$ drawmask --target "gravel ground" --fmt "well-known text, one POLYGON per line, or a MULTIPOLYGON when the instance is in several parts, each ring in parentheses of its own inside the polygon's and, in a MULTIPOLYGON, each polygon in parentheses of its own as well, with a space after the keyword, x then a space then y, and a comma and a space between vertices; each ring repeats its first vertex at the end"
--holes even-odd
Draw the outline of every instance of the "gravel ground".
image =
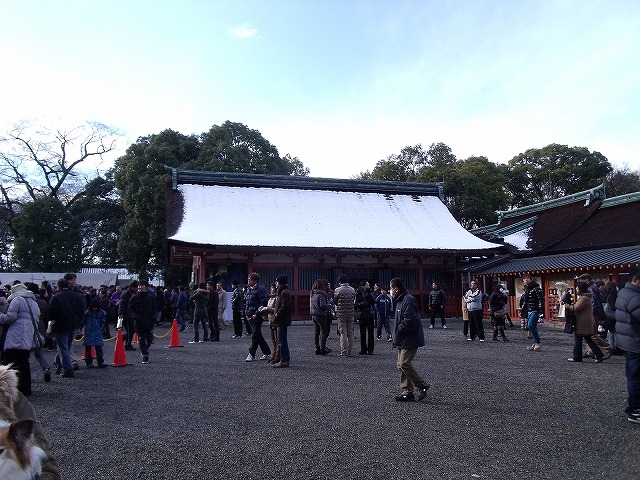
MULTIPOLYGON (((233 339, 230 327, 221 333, 222 342, 191 345, 192 328, 180 334, 182 348, 166 349, 170 337, 158 338, 152 347, 149 365, 141 365, 139 352, 126 352, 130 367, 86 370, 82 365, 74 379, 56 378, 45 384, 32 357, 33 393, 30 399, 51 442, 65 479, 324 479, 328 478, 369 479, 443 478, 450 479, 636 479, 640 477, 639 426, 628 423, 624 411, 626 392, 623 357, 616 356, 598 365, 587 359, 581 365, 566 362, 572 351, 572 337, 547 324, 541 325, 542 352, 526 352, 528 344, 521 329, 506 329, 510 342, 466 342, 461 333, 462 320, 448 319, 449 329, 426 330, 427 346, 421 349, 413 363, 432 386, 424 402, 398 403, 392 399, 399 390, 399 374, 395 367, 396 353, 386 341, 377 341, 375 355, 349 358, 314 356, 312 325, 296 325, 290 328, 291 368, 274 370, 265 361, 245 362, 249 338, 233 339)), ((113 361, 114 342, 104 345, 107 361, 113 361)), ((327 345, 338 353, 335 330, 327 345)), ((156 336, 167 335, 168 328, 157 328, 156 336)))

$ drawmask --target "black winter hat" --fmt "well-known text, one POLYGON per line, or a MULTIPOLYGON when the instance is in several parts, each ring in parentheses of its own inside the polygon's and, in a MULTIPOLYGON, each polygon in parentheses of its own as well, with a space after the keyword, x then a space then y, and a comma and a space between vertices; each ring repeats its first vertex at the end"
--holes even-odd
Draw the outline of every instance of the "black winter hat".
POLYGON ((287 285, 288 283, 288 277, 285 275, 281 275, 277 277, 276 282, 280 284, 281 285, 287 285))

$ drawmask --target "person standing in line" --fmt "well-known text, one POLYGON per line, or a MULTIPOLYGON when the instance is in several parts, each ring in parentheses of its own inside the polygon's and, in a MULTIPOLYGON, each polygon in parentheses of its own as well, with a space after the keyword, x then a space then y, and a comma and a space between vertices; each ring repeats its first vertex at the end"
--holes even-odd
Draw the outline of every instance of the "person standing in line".
POLYGON ((129 314, 135 326, 135 331, 138 335, 138 339, 141 352, 142 364, 149 364, 149 348, 153 341, 153 328, 155 323, 156 313, 156 301, 155 296, 148 291, 148 283, 145 279, 138 281, 138 293, 131 297, 129 304, 129 314))
MULTIPOLYGON (((381 288, 379 283, 374 283, 373 290, 372 288, 372 293, 374 301, 375 302, 375 300, 381 293, 381 288)), ((375 308, 375 303, 374 304, 373 312, 374 320, 374 329, 377 329, 378 323, 379 321, 377 308, 375 308)))
POLYGON ((472 281, 470 285, 470 289, 466 292, 463 298, 467 305, 469 320, 470 336, 466 339, 473 342, 477 335, 480 342, 484 342, 485 340, 483 324, 483 294, 476 281, 472 281))
POLYGON ((263 354, 260 360, 271 360, 271 351, 269 346, 265 340, 261 330, 263 319, 262 312, 259 311, 260 307, 266 307, 267 303, 267 295, 265 287, 259 283, 260 277, 256 272, 251 272, 248 276, 248 286, 245 297, 245 316, 252 326, 251 343, 249 349, 249 353, 245 360, 247 362, 254 361, 258 346, 263 354))
MULTIPOLYGON (((602 292, 597 283, 593 281, 592 276, 588 273, 584 273, 577 278, 578 284, 584 283, 588 285, 589 290, 592 294, 592 313, 593 319, 596 325, 596 330, 593 332, 592 339, 601 350, 603 350, 606 358, 610 358, 612 349, 609 343, 599 335, 597 327, 604 328, 604 323, 605 317, 602 292)), ((589 348, 584 356, 589 356, 593 357, 594 353, 589 348)), ((600 281, 600 285, 604 285, 604 282, 600 281)))
POLYGON ((85 327, 83 341, 85 361, 87 368, 94 368, 92 353, 92 346, 95 350, 96 356, 96 360, 98 368, 105 368, 106 366, 104 362, 103 351, 104 342, 103 335, 104 324, 106 323, 106 314, 100 307, 100 300, 95 298, 90 301, 89 307, 86 311, 79 325, 80 328, 85 327))
POLYGON ((220 332, 217 320, 218 316, 218 311, 219 297, 216 290, 216 285, 212 280, 207 283, 207 289, 209 293, 207 307, 207 314, 210 331, 210 341, 214 342, 218 342, 220 332))
POLYGON ((328 312, 330 308, 327 302, 327 285, 324 279, 318 279, 313 285, 310 294, 310 311, 314 325, 314 333, 315 355, 326 355, 332 351, 326 347, 326 343, 329 333, 328 316, 328 312))
POLYGON ((45 340, 45 344, 42 348, 34 350, 34 356, 40 365, 43 373, 43 378, 46 383, 52 380, 50 366, 44 353, 44 348, 47 343, 46 331, 49 318, 49 305, 43 296, 47 294, 46 288, 39 288, 35 283, 25 283, 25 285, 34 295, 40 311, 40 313, 37 325, 39 331, 43 336, 45 340))
POLYGON ((125 341, 125 350, 135 351, 136 349, 132 344, 133 338, 133 334, 135 330, 135 326, 130 314, 129 305, 131 298, 138 292, 138 283, 135 279, 129 285, 125 292, 121 294, 118 310, 119 325, 123 325, 127 333, 125 341))
POLYGON ((164 290, 160 285, 155 287, 156 311, 156 316, 155 327, 161 327, 162 325, 161 320, 162 322, 162 316, 164 308, 164 290))
POLYGON ((70 351, 75 332, 84 313, 84 299, 82 295, 70 289, 68 281, 63 278, 58 281, 58 292, 53 296, 49 305, 49 320, 47 334, 55 333, 57 338, 56 342, 58 351, 54 360, 54 364, 56 367, 56 374, 66 377, 74 377, 74 372, 73 362, 70 351))
POLYGON ((340 346, 341 352, 337 356, 352 356, 352 352, 354 339, 354 325, 355 321, 354 316, 355 314, 354 307, 356 295, 355 289, 348 284, 348 277, 344 274, 340 274, 338 278, 339 285, 334 291, 334 300, 336 307, 336 315, 338 323, 338 328, 340 335, 340 346))
POLYGON ((523 317, 527 319, 527 327, 533 341, 533 344, 526 349, 530 351, 540 351, 541 347, 537 326, 540 316, 544 310, 544 292, 538 283, 528 275, 522 277, 524 288, 523 298, 521 299, 522 305, 523 317))
POLYGON ((618 291, 615 305, 616 335, 616 345, 625 353, 625 372, 627 381, 628 403, 626 410, 628 422, 640 424, 640 268, 636 267, 629 272, 629 280, 623 288, 618 291))
POLYGON ((327 312, 327 339, 331 339, 331 327, 335 314, 334 292, 328 279, 322 279, 326 285, 327 312))
POLYGON ((200 283, 197 289, 195 289, 190 298, 190 302, 194 303, 194 340, 187 342, 192 344, 205 342, 209 340, 209 334, 207 324, 207 307, 210 293, 206 288, 206 283, 200 283), (202 325, 203 331, 203 339, 199 339, 199 326, 202 325))
POLYGON ((217 282, 216 287, 219 301, 218 304, 218 310, 217 319, 220 330, 226 330, 226 324, 224 318, 224 313, 226 309, 227 305, 227 293, 223 287, 222 282, 217 282))
POLYGON ((445 313, 446 293, 438 286, 440 285, 436 282, 432 282, 432 290, 429 295, 429 307, 431 311, 431 323, 429 328, 432 329, 435 327, 435 320, 436 316, 440 316, 442 329, 446 329, 447 328, 446 324, 445 313))
POLYGON ((381 293, 376 297, 375 302, 378 320, 376 336, 378 340, 382 340, 382 330, 384 326, 386 336, 386 340, 391 343, 392 339, 390 325, 390 317, 393 311, 393 304, 392 299, 388 296, 388 291, 386 287, 382 287, 380 290, 381 293))
POLYGON ((605 328, 608 332, 607 341, 611 348, 611 354, 617 353, 617 350, 615 338, 615 304, 617 297, 618 289, 616 283, 612 281, 608 281, 605 285, 603 296, 605 320, 605 328))
POLYGON ((231 300, 231 305, 233 318, 234 334, 231 338, 238 338, 242 337, 243 331, 243 322, 244 300, 245 296, 242 288, 239 284, 239 280, 235 279, 232 282, 233 290, 231 300))
POLYGON ((185 316, 188 304, 188 295, 185 286, 179 286, 179 292, 176 304, 176 317, 177 323, 179 327, 179 332, 184 332, 187 328, 187 324, 185 316))
POLYGON ((374 312, 375 299, 372 295, 368 281, 362 281, 360 286, 356 292, 355 309, 356 317, 359 321, 360 329, 361 348, 359 354, 362 355, 373 355, 374 345, 374 312))
POLYGON ((578 286, 578 299, 574 305, 565 304, 565 309, 574 313, 575 317, 574 343, 573 356, 567 360, 570 362, 582 362, 583 358, 582 345, 583 339, 591 349, 595 356, 597 364, 604 360, 604 354, 592 339, 595 331, 595 326, 594 319, 592 315, 592 294, 587 284, 581 282, 578 286))
POLYGON ((467 304, 465 300, 464 295, 461 302, 461 307, 463 323, 463 334, 465 338, 468 338, 469 330, 469 317, 467 304))
POLYGON ((508 299, 502 292, 502 288, 500 284, 495 284, 493 291, 489 298, 489 311, 490 311, 493 328, 493 332, 492 341, 498 341, 498 335, 501 335, 504 342, 508 341, 505 334, 505 313, 504 309, 508 299))
POLYGON ((280 351, 277 336, 277 327, 274 322, 275 320, 275 307, 277 296, 277 291, 276 282, 273 282, 270 286, 270 291, 266 307, 260 307, 259 310, 263 315, 267 315, 269 329, 273 347, 273 351, 272 356, 268 363, 273 364, 280 362, 280 351))
POLYGON ((401 278, 393 278, 390 283, 390 290, 394 300, 395 308, 395 313, 392 331, 393 347, 398 349, 397 367, 401 374, 400 381, 401 393, 395 396, 395 400, 401 402, 417 400, 421 402, 425 397, 430 385, 425 382, 412 365, 413 360, 419 348, 425 346, 425 341, 421 318, 416 300, 407 290, 401 278), (414 395, 414 386, 417 390, 418 396, 414 395))
POLYGON ((109 300, 108 321, 112 321, 111 322, 115 328, 118 322, 118 313, 120 300, 123 293, 121 286, 116 286, 114 291, 111 294, 109 300))
POLYGON ((277 276, 275 287, 276 285, 277 296, 274 308, 274 324, 277 328, 277 337, 278 347, 280 354, 280 361, 272 365, 275 368, 285 368, 289 367, 290 361, 290 352, 288 342, 288 327, 291 325, 293 308, 292 303, 291 293, 288 287, 288 277, 284 275, 277 276))

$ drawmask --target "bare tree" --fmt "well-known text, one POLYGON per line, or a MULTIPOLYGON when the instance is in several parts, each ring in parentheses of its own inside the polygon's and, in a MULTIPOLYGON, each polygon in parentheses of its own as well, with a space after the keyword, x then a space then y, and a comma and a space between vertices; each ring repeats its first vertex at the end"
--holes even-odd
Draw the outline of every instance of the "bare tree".
MULTIPOLYGON (((103 161, 105 155, 116 150, 120 134, 108 126, 94 122, 90 122, 70 128, 33 127, 30 122, 24 121, 13 126, 6 134, 0 137, 0 203, 9 213, 11 219, 17 215, 24 203, 47 197, 58 199, 67 207, 71 206, 78 198, 82 197, 89 179, 89 170, 87 166, 91 160, 103 161)), ((97 170, 98 166, 93 166, 92 170, 97 170)))

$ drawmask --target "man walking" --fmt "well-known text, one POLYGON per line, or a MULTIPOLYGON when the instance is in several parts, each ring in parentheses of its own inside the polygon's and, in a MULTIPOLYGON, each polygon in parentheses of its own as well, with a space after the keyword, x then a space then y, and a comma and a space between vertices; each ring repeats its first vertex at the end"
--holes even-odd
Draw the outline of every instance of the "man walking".
POLYGON ((142 358, 142 364, 149 364, 149 348, 153 341, 153 331, 156 315, 156 299, 148 290, 148 283, 145 279, 138 281, 138 293, 132 296, 129 305, 129 314, 137 334, 142 358))
POLYGON ((626 372, 628 395, 628 405, 626 409, 629 422, 640 424, 640 268, 636 268, 630 271, 628 283, 617 294, 615 318, 616 345, 624 351, 626 363, 626 372))
POLYGON ((533 351, 540 351, 540 341, 537 326, 540 316, 544 311, 544 292, 538 283, 528 275, 521 277, 524 283, 523 304, 524 318, 527 318, 527 326, 533 340, 533 344, 526 350, 533 351))
POLYGON ((344 274, 340 274, 338 278, 339 285, 334 292, 334 300, 336 307, 336 315, 338 322, 338 326, 340 334, 340 346, 341 352, 337 356, 351 356, 353 347, 354 337, 354 306, 356 294, 355 289, 348 284, 348 277, 344 274))
POLYGON ((394 300, 395 308, 394 324, 392 330, 393 346, 398 349, 397 366, 401 373, 400 382, 402 392, 394 398, 401 402, 407 401, 423 400, 430 385, 425 382, 412 365, 412 361, 416 354, 418 348, 425 345, 424 333, 417 303, 413 296, 409 294, 401 278, 393 278, 390 283, 390 290, 394 300), (414 394, 414 385, 418 392, 417 398, 414 394))

